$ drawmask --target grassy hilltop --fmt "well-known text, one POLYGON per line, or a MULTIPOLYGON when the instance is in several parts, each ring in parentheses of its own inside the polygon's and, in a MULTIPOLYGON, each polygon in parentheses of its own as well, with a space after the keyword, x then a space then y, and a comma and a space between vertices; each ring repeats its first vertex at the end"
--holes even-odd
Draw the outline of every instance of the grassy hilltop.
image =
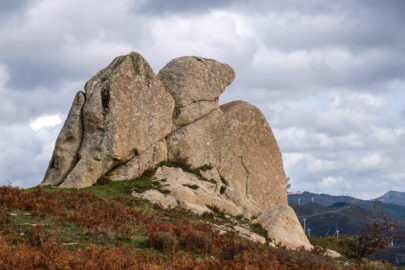
MULTIPOLYGON (((135 189, 139 191, 156 187, 150 177, 146 175, 134 181, 98 183, 94 186, 79 190, 60 189, 48 187, 23 190, 11 187, 0 187, 0 269, 355 269, 354 263, 346 258, 331 259, 322 255, 322 248, 317 248, 312 252, 292 251, 281 248, 272 248, 265 244, 258 244, 240 237, 234 233, 220 233, 214 229, 214 225, 242 225, 266 237, 266 232, 260 227, 240 218, 232 218, 215 209, 215 214, 205 214, 201 217, 179 207, 172 209, 164 209, 160 206, 131 196, 131 190, 135 189)), ((371 262, 366 264, 366 269, 390 269, 389 265, 371 262)))

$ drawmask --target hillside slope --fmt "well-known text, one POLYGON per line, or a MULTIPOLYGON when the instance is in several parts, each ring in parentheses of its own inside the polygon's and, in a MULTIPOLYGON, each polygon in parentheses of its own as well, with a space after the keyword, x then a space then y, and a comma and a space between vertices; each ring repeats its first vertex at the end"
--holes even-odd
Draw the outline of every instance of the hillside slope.
MULTIPOLYGON (((354 269, 353 262, 344 258, 340 259, 332 259, 321 254, 319 248, 312 252, 287 250, 282 248, 274 248, 267 245, 254 242, 237 235, 235 231, 238 226, 266 237, 266 232, 261 228, 240 217, 233 218, 225 215, 216 209, 214 214, 198 216, 179 207, 172 209, 163 209, 160 205, 152 204, 148 201, 133 197, 129 194, 135 188, 139 190, 154 188, 152 183, 146 175, 137 180, 133 181, 100 183, 94 186, 79 190, 52 188, 35 188, 24 190, 11 187, 0 187, 0 269, 40 268, 45 269, 232 269, 354 269), (218 227, 235 228, 234 232, 221 232, 218 227)), ((393 269, 379 263, 379 269, 393 269)))
POLYGON ((145 177, 135 181, 115 182, 96 185, 85 189, 75 190, 52 188, 36 188, 25 190, 9 187, 0 187, 0 269, 38 268, 51 269, 191 269, 304 269, 336 269, 340 263, 319 254, 272 248, 265 244, 256 243, 240 237, 234 232, 220 232, 216 227, 234 227, 239 226, 265 236, 266 232, 258 226, 240 218, 229 218, 217 210, 215 214, 208 214, 201 217, 179 207, 164 210, 159 206, 130 196, 130 190, 134 188, 143 189, 151 188, 149 179, 145 177))
POLYGON ((374 201, 378 201, 389 204, 394 204, 398 205, 405 206, 405 192, 394 191, 390 191, 385 194, 379 197, 374 199, 374 201))

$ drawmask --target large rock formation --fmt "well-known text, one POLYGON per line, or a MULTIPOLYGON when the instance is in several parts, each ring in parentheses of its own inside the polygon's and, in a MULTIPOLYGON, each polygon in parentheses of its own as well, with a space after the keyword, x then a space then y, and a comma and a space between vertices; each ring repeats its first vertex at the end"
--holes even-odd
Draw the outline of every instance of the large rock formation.
MULTIPOLYGON (((78 153, 76 148, 71 150, 70 156, 79 156, 75 159, 71 159, 71 164, 67 164, 63 168, 67 167, 72 168, 65 178, 59 178, 57 183, 62 182, 60 186, 66 188, 80 188, 93 185, 99 179, 113 168, 141 155, 151 147, 170 133, 172 125, 171 118, 174 107, 173 98, 168 94, 160 80, 153 72, 151 67, 142 56, 136 53, 132 53, 128 55, 118 57, 107 67, 99 72, 87 82, 85 87, 86 97, 82 115, 83 135, 78 153)), ((59 140, 56 145, 55 149, 64 148, 65 140, 59 140)), ((54 183, 48 176, 42 184, 54 183)), ((70 114, 66 122, 72 122, 70 114)), ((61 172, 56 174, 65 175, 61 172)))
MULTIPOLYGON (((154 180, 167 187, 169 194, 161 194, 156 190, 133 194, 172 207, 179 205, 201 214, 210 209, 206 206, 216 207, 231 215, 240 215, 250 218, 264 212, 258 221, 269 229, 269 237, 281 242, 284 236, 276 238, 280 231, 270 227, 282 228, 285 224, 282 217, 279 223, 270 223, 275 216, 265 210, 283 209, 282 216, 296 218, 294 213, 283 208, 287 207, 286 178, 278 145, 269 125, 259 109, 243 101, 236 101, 220 106, 218 102, 219 96, 234 79, 235 73, 231 67, 213 60, 196 57, 182 57, 172 60, 156 75, 143 57, 136 52, 120 56, 86 83, 84 91, 77 94, 67 119, 58 137, 49 167, 41 185, 57 185, 64 188, 80 188, 90 186, 102 178, 114 181, 134 180, 164 160, 186 161, 194 172, 198 168, 206 168, 195 175, 174 168, 162 167, 157 170, 154 180)), ((302 231, 297 230, 298 238, 306 239, 302 231)), ((290 243, 287 237, 286 245, 290 243)))

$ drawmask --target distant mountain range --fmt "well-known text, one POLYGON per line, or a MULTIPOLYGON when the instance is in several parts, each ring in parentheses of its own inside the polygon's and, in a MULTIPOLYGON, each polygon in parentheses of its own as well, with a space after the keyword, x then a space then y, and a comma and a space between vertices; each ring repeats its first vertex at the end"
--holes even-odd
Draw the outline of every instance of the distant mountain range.
POLYGON ((405 192, 391 191, 388 192, 380 197, 379 197, 373 200, 379 201, 385 203, 395 204, 403 206, 405 206, 405 192))
POLYGON ((325 194, 317 194, 309 192, 297 192, 295 193, 289 193, 288 196, 288 201, 290 205, 301 205, 309 203, 314 203, 325 206, 328 206, 338 202, 341 202, 350 203, 358 201, 362 201, 362 200, 354 198, 355 197, 345 196, 336 196, 325 194))
MULTIPOLYGON (((405 228, 405 192, 400 192, 391 191, 380 197, 372 200, 363 200, 348 196, 334 196, 326 194, 318 194, 307 192, 297 192, 288 194, 288 201, 295 211, 303 227, 305 222, 306 233, 317 237, 330 236, 338 234, 341 236, 346 235, 357 235, 364 225, 364 216, 367 215, 371 223, 375 218, 375 206, 379 209, 383 209, 384 214, 392 221, 399 221, 400 227, 405 228)), ((405 254, 405 241, 395 239, 394 246, 378 250, 374 255, 378 258, 387 260, 392 263, 396 263, 396 255, 401 254, 405 254)))
MULTIPOLYGON (((348 196, 334 196, 326 194, 317 194, 309 192, 288 194, 288 202, 294 209, 297 215, 303 223, 305 217, 306 227, 310 229, 313 236, 319 236, 334 235, 338 230, 340 235, 353 235, 357 234, 364 224, 363 218, 366 214, 370 219, 375 219, 375 205, 383 209, 385 215, 389 217, 392 221, 398 220, 401 226, 405 228, 405 206, 396 204, 388 203, 377 198, 373 200, 363 200, 348 196)), ((405 193, 397 192, 403 194, 405 193)))

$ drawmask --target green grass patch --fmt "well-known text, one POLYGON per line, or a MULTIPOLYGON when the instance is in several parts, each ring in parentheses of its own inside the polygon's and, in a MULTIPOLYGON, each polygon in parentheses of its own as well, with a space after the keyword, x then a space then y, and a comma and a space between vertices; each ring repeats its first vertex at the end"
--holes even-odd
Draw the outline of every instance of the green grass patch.
POLYGON ((331 249, 336 251, 344 255, 346 250, 344 241, 342 237, 334 236, 320 237, 308 236, 308 240, 310 241, 312 245, 322 247, 326 249, 331 249))
POLYGON ((184 184, 182 185, 191 189, 196 190, 200 187, 199 186, 194 184, 184 184))
POLYGON ((220 190, 220 194, 224 194, 226 189, 226 186, 221 186, 220 190))
POLYGON ((248 225, 251 231, 265 238, 267 243, 269 242, 269 238, 267 232, 267 230, 263 228, 261 224, 254 223, 248 222, 248 225))
POLYGON ((221 181, 225 186, 229 186, 229 185, 226 179, 222 176, 220 176, 221 181))

